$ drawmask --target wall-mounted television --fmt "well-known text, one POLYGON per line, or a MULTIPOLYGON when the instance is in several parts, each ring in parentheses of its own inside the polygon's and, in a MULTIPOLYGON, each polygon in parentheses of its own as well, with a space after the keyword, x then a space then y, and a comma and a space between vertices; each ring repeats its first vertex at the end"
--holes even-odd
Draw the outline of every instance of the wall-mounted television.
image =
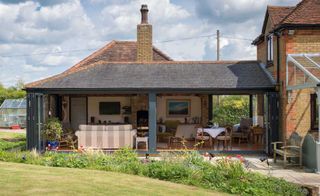
POLYGON ((102 115, 119 115, 121 112, 121 106, 120 102, 99 102, 99 114, 102 115))

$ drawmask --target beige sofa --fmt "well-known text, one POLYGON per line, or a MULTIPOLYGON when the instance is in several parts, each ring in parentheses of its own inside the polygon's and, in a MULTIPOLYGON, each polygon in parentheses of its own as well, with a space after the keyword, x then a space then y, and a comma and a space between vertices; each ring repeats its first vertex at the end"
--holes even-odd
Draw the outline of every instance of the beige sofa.
POLYGON ((79 130, 75 133, 78 138, 78 148, 82 147, 83 148, 92 148, 111 149, 115 149, 123 147, 128 147, 132 148, 134 143, 134 139, 136 136, 136 130, 132 129, 132 125, 80 125, 79 130))

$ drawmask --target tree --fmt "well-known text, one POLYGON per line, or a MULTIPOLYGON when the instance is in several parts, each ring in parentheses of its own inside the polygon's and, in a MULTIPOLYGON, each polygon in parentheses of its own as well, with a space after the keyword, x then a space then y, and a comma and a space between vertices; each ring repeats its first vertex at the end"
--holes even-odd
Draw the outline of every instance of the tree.
POLYGON ((243 96, 229 95, 231 96, 226 96, 220 97, 220 101, 219 106, 214 107, 213 112, 213 122, 216 122, 223 126, 226 125, 231 125, 239 123, 241 118, 248 117, 250 112, 249 107, 249 96, 243 96))
POLYGON ((15 99, 24 98, 26 97, 26 93, 23 89, 22 91, 24 85, 22 80, 19 80, 15 86, 6 88, 0 83, 0 105, 2 104, 5 99, 15 99))

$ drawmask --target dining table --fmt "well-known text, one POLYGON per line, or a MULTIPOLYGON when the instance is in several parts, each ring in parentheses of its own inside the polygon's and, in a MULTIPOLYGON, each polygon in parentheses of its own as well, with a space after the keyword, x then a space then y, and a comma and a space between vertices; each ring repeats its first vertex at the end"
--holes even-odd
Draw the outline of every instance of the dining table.
POLYGON ((207 133, 213 138, 215 138, 220 134, 224 132, 225 132, 226 129, 223 127, 211 127, 209 128, 198 128, 198 130, 196 131, 201 132, 203 129, 203 132, 207 133))

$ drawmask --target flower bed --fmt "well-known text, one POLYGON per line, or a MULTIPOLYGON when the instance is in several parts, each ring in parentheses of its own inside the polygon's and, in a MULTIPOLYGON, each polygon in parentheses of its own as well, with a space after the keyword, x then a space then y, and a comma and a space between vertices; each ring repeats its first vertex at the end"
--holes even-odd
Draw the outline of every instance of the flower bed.
POLYGON ((0 151, 0 161, 5 161, 58 167, 81 168, 103 170, 145 176, 152 178, 201 187, 209 189, 221 191, 234 194, 249 195, 306 195, 305 190, 296 185, 290 183, 280 179, 265 176, 252 172, 246 170, 241 161, 237 161, 227 158, 223 158, 218 160, 213 164, 203 159, 203 157, 196 152, 188 152, 177 154, 166 154, 162 155, 162 159, 158 161, 153 161, 149 159, 145 160, 140 160, 135 152, 129 149, 123 149, 109 155, 97 151, 82 153, 71 153, 67 154, 51 152, 40 155, 34 152, 21 152, 13 153, 0 151))

